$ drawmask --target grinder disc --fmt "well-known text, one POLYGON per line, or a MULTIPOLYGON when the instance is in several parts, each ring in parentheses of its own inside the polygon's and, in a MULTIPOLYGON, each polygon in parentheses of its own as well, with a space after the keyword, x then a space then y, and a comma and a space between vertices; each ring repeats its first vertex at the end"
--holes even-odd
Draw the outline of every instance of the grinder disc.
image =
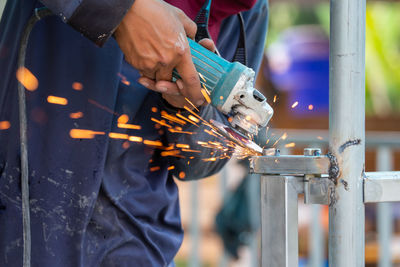
POLYGON ((217 131, 229 140, 242 147, 248 149, 255 152, 255 154, 261 154, 263 150, 261 147, 238 131, 220 122, 214 120, 210 120, 210 123, 215 127, 217 131))

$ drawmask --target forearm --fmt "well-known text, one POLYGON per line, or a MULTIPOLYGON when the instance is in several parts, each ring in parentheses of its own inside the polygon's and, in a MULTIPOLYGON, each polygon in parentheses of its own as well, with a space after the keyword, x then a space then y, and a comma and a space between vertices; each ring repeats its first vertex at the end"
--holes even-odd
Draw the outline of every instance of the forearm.
POLYGON ((41 2, 55 14, 61 17, 62 20, 70 25, 78 31, 98 45, 103 45, 112 34, 120 23, 126 13, 133 4, 134 0, 72 0, 68 1, 62 0, 41 0, 41 2))

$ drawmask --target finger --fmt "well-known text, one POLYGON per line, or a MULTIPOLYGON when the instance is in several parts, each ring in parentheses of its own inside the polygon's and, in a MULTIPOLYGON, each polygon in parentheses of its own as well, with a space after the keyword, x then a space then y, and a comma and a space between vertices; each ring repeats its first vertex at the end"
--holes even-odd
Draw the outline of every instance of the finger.
POLYGON ((176 83, 167 81, 158 81, 160 82, 156 82, 155 86, 158 91, 167 94, 175 96, 181 95, 180 91, 178 88, 176 83))
POLYGON ((182 95, 189 98, 192 102, 199 106, 203 104, 205 100, 201 92, 199 76, 192 61, 190 50, 188 50, 183 57, 180 63, 175 67, 180 75, 182 80, 181 82, 177 81, 177 85, 180 90, 182 95))
POLYGON ((156 72, 155 71, 145 70, 141 70, 140 72, 142 77, 145 77, 152 80, 155 80, 156 76, 156 72))
POLYGON ((138 79, 138 83, 147 88, 148 89, 156 91, 158 91, 155 86, 155 81, 146 77, 143 76, 138 79))
POLYGON ((214 43, 211 39, 207 38, 205 38, 199 41, 200 46, 201 45, 207 49, 213 52, 217 51, 216 50, 216 47, 214 43))
POLYGON ((182 12, 181 21, 183 25, 186 35, 187 36, 192 39, 194 39, 197 31, 197 26, 195 22, 194 22, 182 12))
POLYGON ((171 81, 172 79, 172 74, 173 68, 168 66, 164 67, 163 67, 158 70, 155 75, 155 80, 158 81, 171 81))

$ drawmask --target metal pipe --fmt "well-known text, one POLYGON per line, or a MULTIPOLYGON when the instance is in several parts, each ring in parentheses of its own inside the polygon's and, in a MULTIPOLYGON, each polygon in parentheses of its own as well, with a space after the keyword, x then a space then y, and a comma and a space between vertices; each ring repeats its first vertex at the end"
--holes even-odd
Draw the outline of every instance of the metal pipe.
POLYGON ((191 240, 191 249, 189 266, 192 267, 199 267, 200 265, 199 251, 200 235, 199 212, 199 197, 198 199, 199 182, 194 180, 191 184, 191 213, 192 211, 190 230, 191 240))
MULTIPOLYGON (((392 203, 377 203, 377 220, 379 251, 379 267, 392 267, 392 257, 390 248, 391 236, 393 232, 393 224, 392 203)), ((377 171, 389 171, 393 170, 393 154, 389 146, 380 146, 377 151, 377 171)))
POLYGON ((323 229, 321 225, 321 213, 322 209, 321 205, 317 205, 313 204, 315 205, 311 205, 312 212, 310 229, 309 233, 310 245, 309 267, 319 267, 324 266, 324 257, 325 259, 324 250, 325 250, 323 229))
POLYGON ((329 209, 329 266, 343 266, 360 267, 365 265, 365 238, 364 234, 365 224, 365 214, 363 200, 363 182, 365 155, 365 5, 365 0, 330 0, 330 77, 329 100, 329 144, 331 155, 330 177, 335 183, 335 189, 331 195, 331 201, 329 209))
POLYGON ((267 176, 261 175, 261 208, 262 236, 261 249, 262 253, 261 266, 266 267, 287 267, 298 266, 298 195, 302 190, 302 178, 290 176, 267 176))

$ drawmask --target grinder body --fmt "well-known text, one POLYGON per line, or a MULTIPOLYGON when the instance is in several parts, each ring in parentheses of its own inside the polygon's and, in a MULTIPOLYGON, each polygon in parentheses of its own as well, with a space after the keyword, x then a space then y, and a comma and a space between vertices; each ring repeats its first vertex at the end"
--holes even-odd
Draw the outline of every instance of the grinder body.
MULTIPOLYGON (((200 74, 200 81, 210 94, 211 104, 224 114, 233 116, 230 122, 234 128, 246 134, 257 134, 258 128, 266 126, 273 114, 273 110, 267 102, 265 97, 257 90, 253 86, 255 74, 253 70, 238 62, 230 62, 226 60, 193 41, 188 39, 191 50, 192 59, 196 69, 200 74)), ((174 78, 179 78, 178 74, 174 71, 174 78)))

